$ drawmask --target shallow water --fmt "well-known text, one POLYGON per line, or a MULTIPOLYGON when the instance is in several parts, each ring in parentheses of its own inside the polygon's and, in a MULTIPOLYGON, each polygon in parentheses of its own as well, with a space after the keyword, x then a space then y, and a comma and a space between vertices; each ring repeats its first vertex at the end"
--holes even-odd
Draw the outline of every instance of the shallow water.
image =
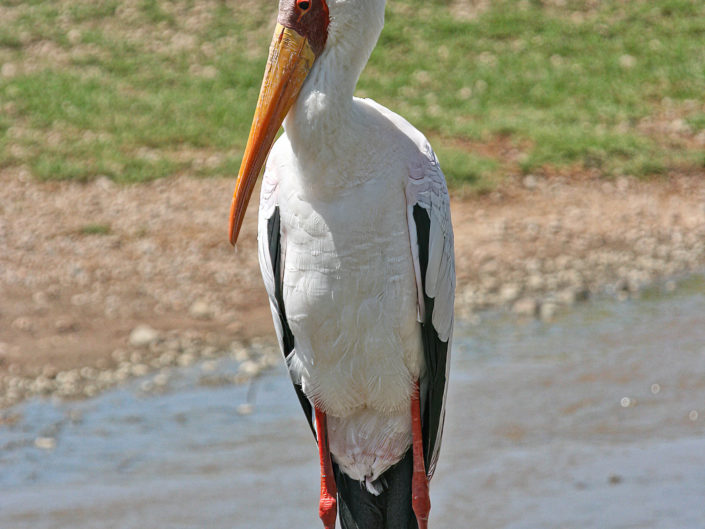
MULTIPOLYGON (((487 315, 477 324, 459 323, 456 328, 447 424, 442 455, 432 486, 431 527, 440 528, 693 528, 705 528, 705 290, 702 277, 694 276, 669 293, 655 288, 638 300, 590 302, 560 315, 554 323, 520 322, 504 315, 487 315)), ((36 400, 11 409, 15 422, 0 428, 0 528, 251 528, 320 527, 316 514, 318 479, 315 445, 282 367, 258 379, 252 387, 204 384, 203 365, 175 372, 164 394, 144 393, 144 379, 86 401, 62 403, 36 400), (249 416, 238 413, 248 401, 255 405, 249 416)), ((207 366, 219 373, 237 370, 235 361, 223 359, 207 366)))

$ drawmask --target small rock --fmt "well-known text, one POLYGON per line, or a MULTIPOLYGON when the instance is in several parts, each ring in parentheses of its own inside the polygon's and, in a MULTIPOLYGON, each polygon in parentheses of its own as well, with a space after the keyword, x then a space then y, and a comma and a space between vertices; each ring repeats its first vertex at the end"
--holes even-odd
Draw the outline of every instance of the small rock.
POLYGON ((580 287, 574 292, 575 294, 575 301, 578 302, 583 302, 587 301, 590 297, 590 290, 586 287, 580 287))
POLYGON ((182 354, 178 357, 178 358, 177 362, 179 366, 184 367, 186 367, 192 365, 195 361, 195 356, 192 354, 187 352, 182 354))
POLYGON ((36 394, 45 394, 50 393, 53 388, 54 388, 54 384, 47 378, 43 376, 38 376, 30 385, 30 391, 36 394))
POLYGON ((248 360, 241 363, 239 367, 239 373, 246 375, 253 376, 258 375, 261 369, 259 365, 255 362, 251 360, 248 360))
POLYGON ((537 179, 535 176, 530 174, 525 177, 522 181, 523 186, 528 189, 535 189, 537 186, 537 179))
POLYGON ((555 298, 557 302, 563 305, 567 305, 569 306, 575 304, 577 295, 575 291, 571 288, 567 288, 556 293, 555 298))
POLYGON ((15 319, 12 323, 12 327, 18 330, 25 332, 31 332, 34 328, 33 322, 27 317, 22 316, 15 319))
POLYGON ((617 294, 618 293, 622 292, 627 293, 630 291, 630 286, 628 280, 625 278, 620 278, 614 285, 614 290, 617 294))
POLYGON ((169 375, 165 373, 161 373, 156 375, 153 379, 153 383, 157 386, 162 387, 167 385, 169 381, 169 375))
POLYGON ((209 361, 204 361, 201 366, 201 370, 205 373, 211 373, 215 371, 217 367, 217 362, 212 360, 207 360, 209 361))
POLYGON ((203 348, 201 352, 201 356, 205 358, 213 358, 217 356, 218 351, 216 347, 212 346, 207 346, 203 348))
POLYGON ((42 369, 42 375, 50 379, 54 379, 59 371, 51 364, 46 364, 42 369))
POLYGON ((136 364, 131 367, 131 372, 133 376, 137 376, 137 377, 146 375, 149 371, 149 367, 145 364, 136 364))
POLYGON ((56 331, 63 334, 68 333, 76 332, 79 328, 79 324, 75 321, 69 318, 60 318, 56 320, 54 327, 56 331))
POLYGON ((240 415, 249 415, 253 412, 254 408, 252 404, 246 403, 242 404, 240 404, 237 408, 237 413, 240 415))
POLYGON ((202 300, 198 300, 192 304, 189 310, 189 314, 193 317, 199 319, 209 319, 213 317, 214 311, 210 305, 206 302, 202 300))
POLYGON ((56 445, 56 440, 51 437, 37 437, 34 442, 35 447, 45 450, 52 450, 56 445))
POLYGON ((547 302, 540 305, 539 314, 542 321, 547 322, 553 320, 557 311, 557 305, 551 302, 547 302))
POLYGON ((516 300, 521 292, 521 290, 519 286, 513 283, 505 284, 501 289, 500 294, 500 298, 503 303, 510 303, 516 300))
POLYGON ((529 276, 526 282, 528 288, 532 290, 538 290, 542 288, 544 284, 544 278, 539 274, 534 273, 529 276))
POLYGON ((239 362, 243 362, 250 359, 250 354, 249 350, 245 347, 241 345, 237 345, 232 347, 231 356, 239 362))
POLYGON ((159 358, 159 364, 163 367, 170 366, 175 362, 177 353, 173 351, 168 351, 161 354, 159 358))
POLYGON ((137 347, 145 347, 158 340, 159 336, 159 332, 147 325, 141 324, 134 328, 130 334, 129 341, 130 345, 137 347))
POLYGON ((101 385, 106 386, 112 385, 115 380, 113 372, 110 370, 104 370, 99 372, 98 377, 98 381, 101 385))
POLYGON ((49 305, 49 297, 45 292, 41 291, 36 291, 38 292, 33 293, 32 298, 35 304, 41 307, 45 307, 49 305))
POLYGON ((98 373, 96 369, 92 367, 88 366, 87 366, 80 369, 80 374, 83 379, 88 380, 92 380, 96 378, 98 373))
POLYGON ((538 313, 539 307, 539 303, 533 298, 526 297, 520 299, 515 302, 512 309, 515 314, 522 316, 534 316, 538 313))

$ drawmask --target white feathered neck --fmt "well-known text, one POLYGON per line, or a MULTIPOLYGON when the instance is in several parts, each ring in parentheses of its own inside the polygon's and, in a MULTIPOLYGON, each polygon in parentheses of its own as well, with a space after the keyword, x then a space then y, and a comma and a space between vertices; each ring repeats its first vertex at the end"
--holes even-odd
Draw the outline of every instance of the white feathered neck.
POLYGON ((305 173, 320 172, 321 166, 328 166, 335 160, 358 151, 352 145, 365 135, 363 120, 353 102, 353 93, 360 75, 366 64, 384 25, 385 0, 328 0, 330 19, 326 44, 323 52, 317 59, 284 123, 284 127, 298 161, 305 173))

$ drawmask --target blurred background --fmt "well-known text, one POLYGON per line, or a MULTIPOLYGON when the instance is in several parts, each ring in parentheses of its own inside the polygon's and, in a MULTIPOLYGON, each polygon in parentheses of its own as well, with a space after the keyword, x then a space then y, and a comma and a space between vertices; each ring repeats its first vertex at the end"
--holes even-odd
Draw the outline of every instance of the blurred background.
MULTIPOLYGON (((458 275, 457 321, 446 441, 432 491, 432 522, 436 527, 537 528, 699 528, 705 526, 705 276, 705 3, 698 0, 389 0, 384 31, 355 92, 399 112, 430 138, 452 189, 458 275)), ((235 253, 227 242, 227 214, 276 18, 276 2, 216 0, 0 0, 0 489, 0 528, 254 527, 316 526, 317 471, 315 446, 297 408, 276 347, 256 261, 255 208, 251 206, 235 253)))

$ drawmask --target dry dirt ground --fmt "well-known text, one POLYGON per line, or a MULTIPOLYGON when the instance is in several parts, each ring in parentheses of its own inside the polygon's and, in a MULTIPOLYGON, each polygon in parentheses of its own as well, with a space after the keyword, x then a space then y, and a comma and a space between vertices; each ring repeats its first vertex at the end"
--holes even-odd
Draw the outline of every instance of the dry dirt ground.
MULTIPOLYGON (((90 183, 38 183, 19 169, 0 171, 0 408, 32 394, 90 395, 127 377, 172 364, 188 364, 198 356, 232 352, 245 343, 273 343, 269 310, 259 276, 256 254, 256 206, 251 204, 236 251, 227 242, 227 220, 233 180, 178 178, 131 186, 119 186, 106 179, 90 183)), ((470 317, 479 309, 503 306, 521 315, 549 318, 561 307, 606 289, 622 297, 637 293, 643 284, 705 266, 705 178, 701 175, 679 175, 648 182, 626 178, 610 181, 575 175, 532 176, 508 182, 490 195, 456 198, 452 202, 458 279, 457 310, 460 317, 470 317)))

